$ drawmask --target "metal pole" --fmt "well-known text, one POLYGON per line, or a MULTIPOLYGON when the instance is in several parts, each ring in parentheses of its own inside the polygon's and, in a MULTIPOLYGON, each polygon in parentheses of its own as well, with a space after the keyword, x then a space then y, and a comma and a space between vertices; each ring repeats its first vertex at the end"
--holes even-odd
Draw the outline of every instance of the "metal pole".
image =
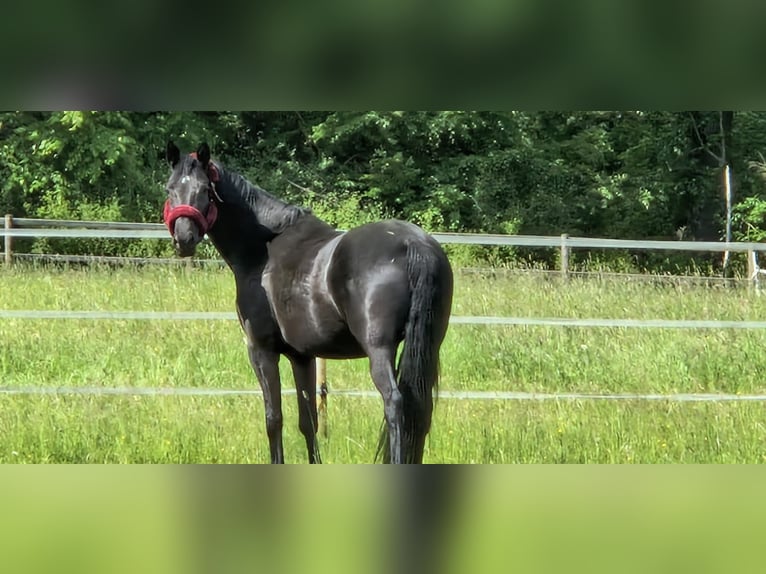
POLYGON ((316 361, 317 386, 319 394, 319 399, 317 411, 318 413, 318 436, 325 438, 328 436, 327 407, 327 398, 328 392, 326 372, 326 360, 322 358, 317 358, 316 361))
POLYGON ((753 250, 747 251, 747 261, 748 285, 752 288, 759 289, 760 287, 759 281, 761 272, 758 265, 757 252, 753 250))
MULTIPOLYGON (((4 240, 4 256, 5 264, 9 266, 12 264, 12 237, 9 235, 5 235, 4 240)), ((10 230, 13 226, 13 218, 11 214, 6 214, 4 220, 4 226, 6 231, 10 230)))
POLYGON ((568 243, 569 235, 565 233, 561 235, 561 244, 560 248, 561 258, 561 268, 560 270, 562 278, 566 279, 568 277, 569 267, 569 250, 568 243))
MULTIPOLYGON (((726 209, 726 242, 731 244, 732 234, 732 203, 731 174, 730 167, 727 163, 724 167, 724 182, 726 209)), ((725 250, 723 258, 723 270, 724 278, 728 276, 730 256, 729 250, 725 250)))

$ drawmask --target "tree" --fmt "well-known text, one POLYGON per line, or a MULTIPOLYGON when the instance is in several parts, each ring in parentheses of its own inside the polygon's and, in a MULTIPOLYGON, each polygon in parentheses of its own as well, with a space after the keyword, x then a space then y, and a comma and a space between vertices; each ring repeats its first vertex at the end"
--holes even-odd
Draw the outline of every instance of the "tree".
MULTIPOLYGON (((766 238, 766 191, 759 173, 766 147, 766 114, 757 112, 698 112, 626 111, 548 112, 424 111, 302 112, 0 112, 0 208, 17 216, 144 221, 159 221, 167 169, 162 154, 168 138, 187 151, 208 140, 218 160, 286 200, 305 205, 341 228, 384 217, 402 217, 434 230, 645 238, 719 239, 726 236, 725 203, 721 183, 722 168, 729 165, 733 174, 732 233, 733 238, 766 238)), ((36 249, 83 249, 94 244, 36 242, 36 249)), ((125 250, 125 243, 115 242, 98 246, 116 254, 125 250)))

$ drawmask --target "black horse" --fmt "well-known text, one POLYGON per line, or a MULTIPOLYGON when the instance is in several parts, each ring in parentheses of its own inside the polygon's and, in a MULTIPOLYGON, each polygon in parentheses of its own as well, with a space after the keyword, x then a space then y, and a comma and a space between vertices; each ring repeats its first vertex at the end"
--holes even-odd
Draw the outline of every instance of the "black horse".
POLYGON ((250 361, 263 391, 267 431, 272 463, 283 463, 281 393, 278 360, 284 354, 291 362, 299 405, 299 429, 305 437, 310 462, 321 462, 316 442, 316 357, 339 359, 369 357, 372 380, 383 397, 385 419, 379 449, 385 463, 422 463, 425 439, 431 424, 434 390, 437 383, 440 347, 447 330, 452 303, 453 275, 449 262, 439 243, 414 224, 395 220, 366 224, 344 233, 334 229, 305 209, 285 203, 211 160, 208 144, 202 144, 197 152, 182 157, 179 149, 170 141, 165 154, 172 170, 168 183, 164 217, 179 256, 193 256, 196 246, 206 233, 235 275, 237 313, 246 336, 250 361), (397 348, 405 341, 396 367, 397 348))

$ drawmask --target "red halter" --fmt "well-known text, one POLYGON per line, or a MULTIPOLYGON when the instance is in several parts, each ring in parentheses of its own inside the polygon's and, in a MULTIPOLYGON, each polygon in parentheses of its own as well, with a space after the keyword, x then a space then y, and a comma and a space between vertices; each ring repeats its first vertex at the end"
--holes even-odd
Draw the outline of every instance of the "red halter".
MULTIPOLYGON (((214 164, 209 163, 207 173, 213 188, 210 199, 210 202, 206 216, 193 206, 184 204, 171 208, 169 198, 165 203, 163 213, 163 219, 171 235, 174 235, 174 228, 176 220, 180 217, 187 217, 193 220, 199 228, 202 235, 206 234, 216 221, 218 213, 217 205, 214 198, 215 192, 215 183, 219 181, 219 172, 214 164)), ((197 153, 190 153, 190 157, 197 159, 197 153)))
POLYGON ((163 218, 168 229, 172 236, 174 232, 175 221, 180 217, 188 217, 194 221, 198 226, 203 236, 214 224, 217 218, 218 212, 216 202, 211 199, 206 217, 199 210, 192 206, 188 205, 179 205, 173 208, 170 207, 170 199, 166 200, 163 212, 163 218))

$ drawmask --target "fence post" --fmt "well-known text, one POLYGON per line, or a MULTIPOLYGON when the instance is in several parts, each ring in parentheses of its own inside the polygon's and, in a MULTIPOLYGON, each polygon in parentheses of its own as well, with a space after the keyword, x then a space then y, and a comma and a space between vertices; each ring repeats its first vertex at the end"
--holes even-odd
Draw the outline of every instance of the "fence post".
POLYGON ((760 272, 757 261, 757 253, 753 250, 748 250, 747 255, 747 262, 748 286, 757 288, 759 285, 759 278, 760 272))
MULTIPOLYGON (((10 266, 12 262, 12 237, 9 235, 4 235, 4 258, 5 264, 10 266)), ((10 230, 13 226, 13 218, 11 214, 6 214, 4 220, 4 226, 6 231, 10 230)))
POLYGON ((317 385, 319 393, 319 402, 317 411, 318 415, 318 435, 324 438, 328 437, 327 406, 327 396, 328 392, 326 372, 326 360, 322 358, 316 358, 316 373, 317 385))
POLYGON ((560 257, 561 263, 560 262, 561 268, 560 270, 562 278, 566 279, 568 277, 569 269, 569 256, 570 250, 568 244, 569 235, 565 233, 561 235, 560 257))

